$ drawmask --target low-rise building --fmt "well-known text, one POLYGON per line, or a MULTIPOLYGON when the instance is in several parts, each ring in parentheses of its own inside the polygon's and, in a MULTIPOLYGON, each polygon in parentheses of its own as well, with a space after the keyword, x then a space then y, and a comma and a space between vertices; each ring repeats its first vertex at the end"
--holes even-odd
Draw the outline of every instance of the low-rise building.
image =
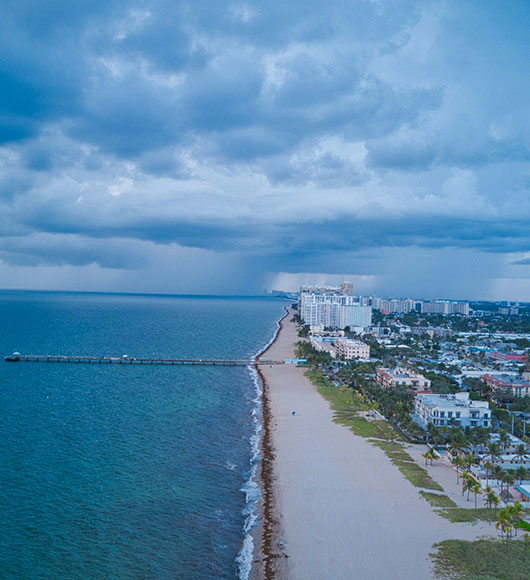
POLYGON ((511 362, 528 363, 528 357, 525 353, 510 352, 490 351, 486 353, 486 358, 490 361, 496 363, 504 363, 511 362))
POLYGON ((322 352, 328 353, 331 357, 336 358, 336 349, 334 341, 324 340, 326 337, 317 336, 311 339, 311 344, 317 351, 322 352))
POLYGON ((431 385, 431 381, 422 375, 411 370, 400 367, 397 367, 392 369, 386 368, 378 368, 376 374, 376 380, 379 385, 386 389, 398 386, 405 386, 417 390, 429 390, 431 385))
POLYGON ((361 341, 341 338, 335 344, 337 356, 342 357, 347 360, 356 359, 370 359, 370 346, 361 341))
POLYGON ((485 374, 480 377, 484 383, 493 389, 511 394, 518 397, 530 396, 530 382, 517 376, 512 376, 504 374, 495 376, 489 374, 485 374))
POLYGON ((428 335, 431 339, 435 336, 446 338, 452 336, 452 330, 447 328, 441 327, 429 327, 413 326, 404 331, 408 332, 413 335, 428 335))
POLYGON ((414 406, 414 415, 417 422, 426 428, 430 423, 436 426, 453 425, 459 425, 463 427, 475 427, 480 426, 486 428, 491 428, 491 413, 488 401, 475 401, 470 399, 468 391, 454 394, 419 394, 415 397, 414 406))
POLYGON ((483 463, 489 462, 493 462, 498 465, 504 470, 516 470, 523 466, 526 469, 530 468, 530 454, 525 454, 521 455, 515 454, 503 454, 493 457, 490 455, 484 455, 481 459, 483 463))

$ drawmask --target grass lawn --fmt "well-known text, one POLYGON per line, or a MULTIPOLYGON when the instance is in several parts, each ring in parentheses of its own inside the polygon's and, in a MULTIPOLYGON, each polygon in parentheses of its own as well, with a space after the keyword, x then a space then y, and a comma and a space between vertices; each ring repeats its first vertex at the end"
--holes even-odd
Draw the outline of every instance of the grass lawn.
POLYGON ((389 437, 387 427, 386 421, 368 421, 361 417, 353 417, 347 420, 338 413, 336 413, 334 420, 339 423, 349 426, 355 435, 367 438, 380 438, 385 439, 389 437))
POLYGON ((358 411, 362 410, 363 406, 360 400, 357 392, 350 388, 345 388, 337 387, 327 379, 321 371, 311 370, 304 373, 317 388, 320 394, 331 403, 331 408, 335 412, 334 419, 336 422, 350 427, 354 434, 359 436, 377 438, 387 440, 395 439, 400 440, 402 436, 386 421, 368 421, 362 417, 358 416, 358 411))
POLYGON ((478 509, 471 508, 450 507, 439 511, 438 514, 454 523, 485 521, 496 521, 497 510, 488 508, 476 508, 478 509))
POLYGON ((373 439, 369 441, 374 445, 381 448, 390 459, 396 460, 409 461, 413 461, 412 457, 406 452, 403 446, 399 443, 373 439))
POLYGON ((468 580, 530 580, 530 545, 521 540, 512 540, 504 543, 499 540, 479 540, 472 542, 460 540, 447 540, 433 546, 437 551, 431 555, 435 565, 435 575, 441 579, 468 580))
POLYGON ((450 499, 447 495, 435 494, 423 491, 419 491, 420 495, 430 503, 432 507, 442 508, 446 508, 457 507, 454 501, 450 499))
POLYGON ((397 442, 386 441, 378 440, 370 440, 370 443, 379 447, 386 452, 402 452, 404 448, 402 444, 397 442))
POLYGON ((433 480, 426 470, 417 464, 400 443, 376 440, 371 440, 370 442, 384 450, 386 454, 397 467, 405 477, 408 480, 416 487, 438 491, 443 491, 443 488, 433 480))
POLYGON ((329 381, 321 371, 310 370, 305 372, 305 375, 318 390, 321 395, 331 402, 331 406, 334 411, 341 411, 353 414, 357 411, 361 410, 361 404, 357 399, 356 393, 353 389, 337 387, 330 381, 329 381))
POLYGON ((398 468, 405 477, 407 479, 416 487, 438 491, 443 491, 443 488, 433 480, 426 470, 413 461, 393 460, 392 461, 398 468))

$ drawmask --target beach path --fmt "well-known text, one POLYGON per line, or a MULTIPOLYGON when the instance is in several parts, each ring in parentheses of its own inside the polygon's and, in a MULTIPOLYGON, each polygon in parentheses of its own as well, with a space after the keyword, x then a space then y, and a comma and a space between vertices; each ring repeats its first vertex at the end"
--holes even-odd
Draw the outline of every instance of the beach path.
MULTIPOLYGON (((434 542, 449 538, 474 539, 485 532, 484 527, 465 524, 453 524, 437 515, 418 493, 418 489, 406 480, 381 450, 332 421, 332 412, 327 403, 303 374, 305 369, 290 365, 261 368, 267 385, 272 417, 272 440, 275 452, 274 471, 274 493, 282 542, 287 556, 285 576, 291 580, 422 580, 433 578, 428 554, 434 542)), ((277 339, 265 355, 275 360, 293 356, 293 345, 298 339, 295 326, 287 316, 277 339)), ((494 530, 488 527, 487 532, 494 534, 494 530)))

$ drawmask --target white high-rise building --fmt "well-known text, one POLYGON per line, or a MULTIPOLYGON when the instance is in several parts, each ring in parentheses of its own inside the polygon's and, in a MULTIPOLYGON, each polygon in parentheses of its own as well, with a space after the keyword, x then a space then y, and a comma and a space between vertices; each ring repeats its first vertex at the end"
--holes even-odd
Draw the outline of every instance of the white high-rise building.
MULTIPOLYGON (((345 294, 338 288, 326 288, 302 287, 300 291, 299 306, 299 314, 306 324, 313 326, 319 326, 337 328, 354 327, 367 327, 371 325, 372 311, 370 306, 364 306, 357 302, 353 295, 345 294)), ((350 287, 345 289, 349 291, 350 287)))

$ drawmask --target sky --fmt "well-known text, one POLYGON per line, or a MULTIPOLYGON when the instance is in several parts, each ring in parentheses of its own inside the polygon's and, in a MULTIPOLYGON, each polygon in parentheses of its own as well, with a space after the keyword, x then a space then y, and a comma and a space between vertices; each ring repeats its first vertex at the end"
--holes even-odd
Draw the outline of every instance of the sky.
POLYGON ((0 33, 0 288, 212 294, 258 294, 268 289, 295 290, 300 283, 354 282, 356 293, 411 297, 530 301, 530 3, 526 0, 495 1, 361 0, 230 2, 163 0, 3 0, 0 33))

